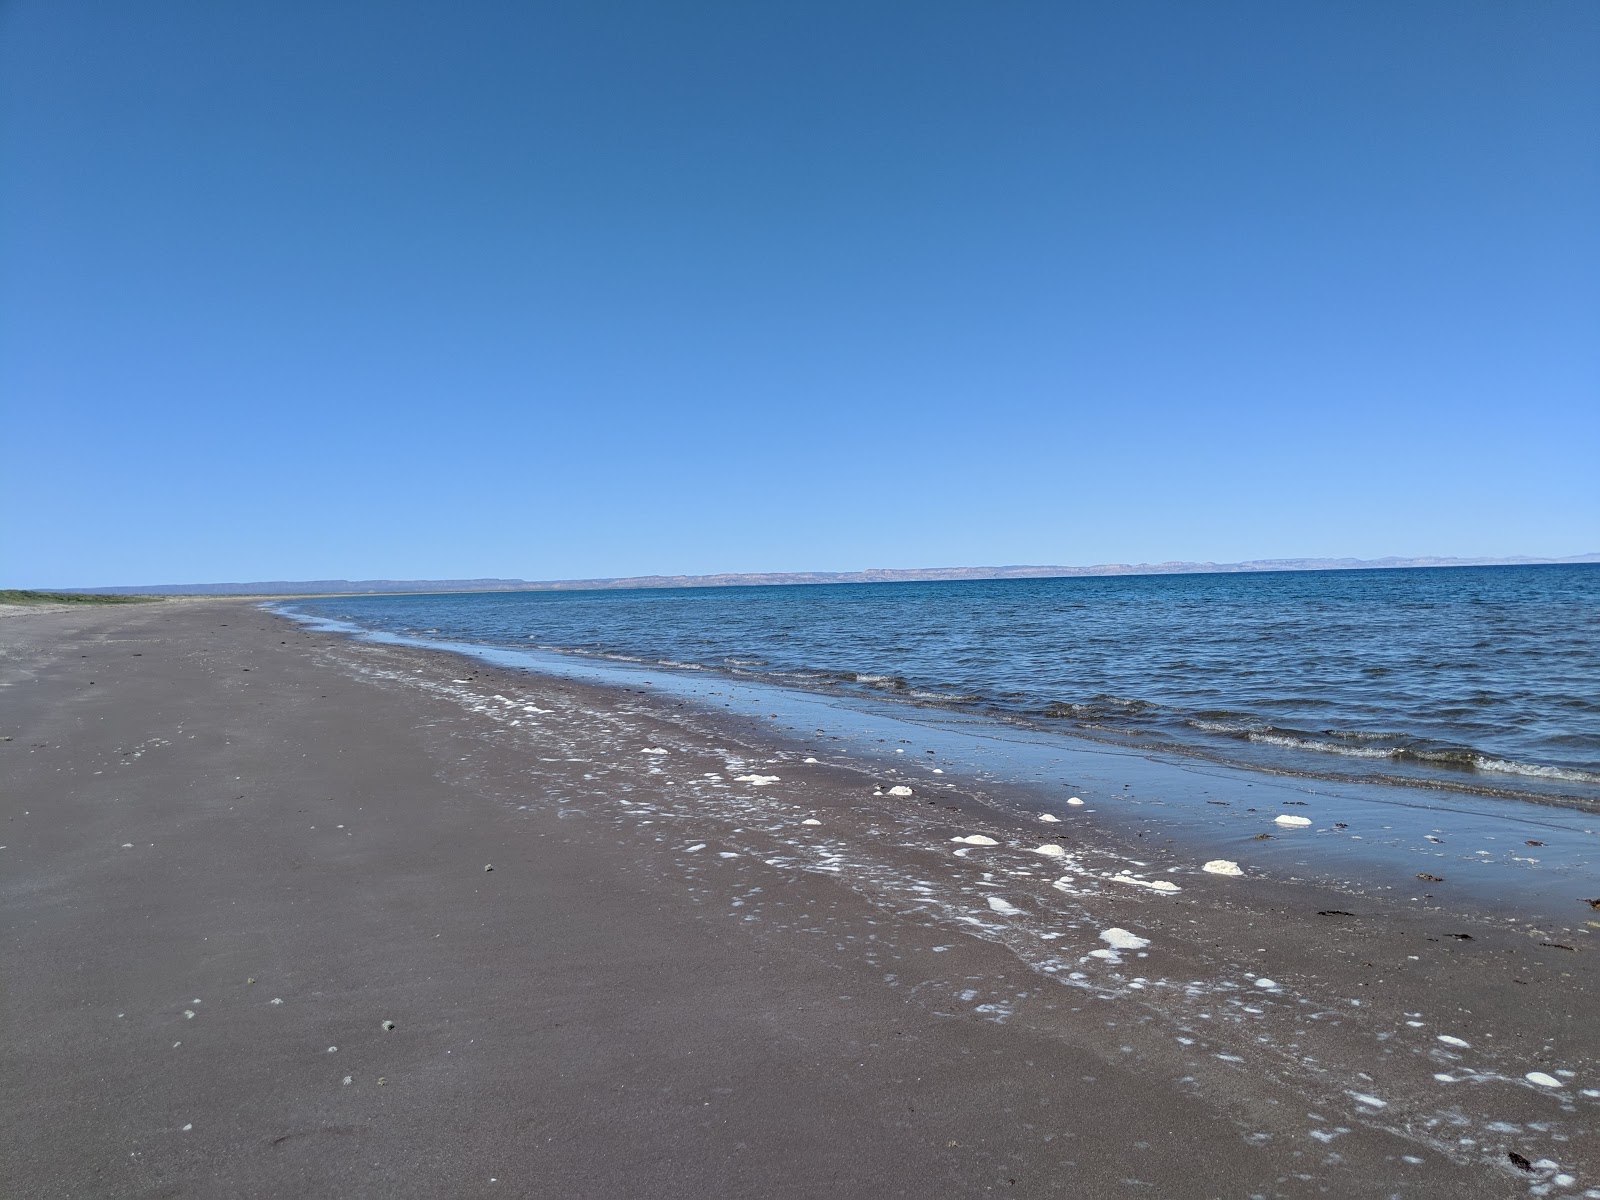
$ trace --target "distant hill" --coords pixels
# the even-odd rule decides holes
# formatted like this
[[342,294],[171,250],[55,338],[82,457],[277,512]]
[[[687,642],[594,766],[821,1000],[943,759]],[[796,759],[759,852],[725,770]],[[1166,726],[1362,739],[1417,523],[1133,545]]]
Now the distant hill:
[[848,572],[732,573],[689,576],[656,576],[548,581],[495,578],[440,580],[316,580],[199,584],[175,584],[75,589],[79,593],[165,595],[276,595],[622,589],[789,585],[1142,575],[1353,570],[1600,563],[1600,552],[1561,558],[1514,557],[1504,558],[1391,557],[1369,560],[1350,558],[1269,559],[1235,563],[1177,562],[1083,566],[1024,566],[882,569]]

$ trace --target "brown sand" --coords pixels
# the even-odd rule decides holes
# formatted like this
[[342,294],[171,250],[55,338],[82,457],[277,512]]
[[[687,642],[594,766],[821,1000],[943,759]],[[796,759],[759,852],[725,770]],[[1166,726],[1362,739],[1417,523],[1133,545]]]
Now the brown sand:
[[[1319,916],[1350,901],[1294,885],[1186,874],[1175,897],[1105,881],[1127,858],[1086,830],[1031,826],[960,796],[873,797],[873,776],[815,763],[751,725],[628,692],[490,670],[464,660],[316,635],[236,601],[12,616],[0,628],[0,873],[5,942],[0,1191],[9,1196],[684,1196],[1248,1195],[1433,1196],[1584,1195],[1600,1178],[1593,954],[1540,945],[1540,932],[1462,925],[1364,904],[1354,916]],[[1081,885],[1071,894],[1049,886],[1062,866],[1026,850],[1065,831]],[[1090,957],[1111,926],[1151,939],[1145,956]],[[950,838],[975,832],[1001,843],[956,857]],[[1522,1078],[1530,1070],[1574,1072],[1549,1089]],[[744,772],[780,776],[764,788],[733,781]]]

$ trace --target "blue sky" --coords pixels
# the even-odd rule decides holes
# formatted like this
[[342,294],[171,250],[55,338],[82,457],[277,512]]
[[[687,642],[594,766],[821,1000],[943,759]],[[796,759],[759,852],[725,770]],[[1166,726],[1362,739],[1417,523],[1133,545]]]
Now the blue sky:
[[643,573],[1397,554],[1572,554],[1600,546],[1600,4],[1580,2],[1038,3],[90,3],[22,1],[0,9],[0,585],[59,586],[322,577],[598,576]]

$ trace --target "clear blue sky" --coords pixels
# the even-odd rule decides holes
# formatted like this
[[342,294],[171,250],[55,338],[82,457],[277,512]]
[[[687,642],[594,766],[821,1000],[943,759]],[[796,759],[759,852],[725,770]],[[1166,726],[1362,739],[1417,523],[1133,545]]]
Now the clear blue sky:
[[486,3],[11,2],[0,16],[0,585],[59,586],[322,577],[596,576],[641,573],[1397,554],[1568,554],[1600,549],[1600,10],[1595,0],[1174,3]]

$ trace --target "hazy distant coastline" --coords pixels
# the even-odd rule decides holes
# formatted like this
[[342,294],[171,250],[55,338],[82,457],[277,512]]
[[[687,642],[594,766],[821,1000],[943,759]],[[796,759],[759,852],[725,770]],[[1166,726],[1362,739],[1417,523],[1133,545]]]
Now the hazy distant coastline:
[[1233,563],[1175,562],[1081,566],[1038,566],[958,567],[822,572],[736,573],[543,581],[497,578],[437,580],[351,580],[337,579],[195,584],[164,584],[73,589],[88,594],[205,595],[273,595],[619,589],[793,585],[1142,575],[1398,569],[1440,567],[1540,565],[1600,563],[1600,551],[1561,558],[1519,556],[1506,558],[1390,557],[1376,559],[1336,558],[1267,559]]

